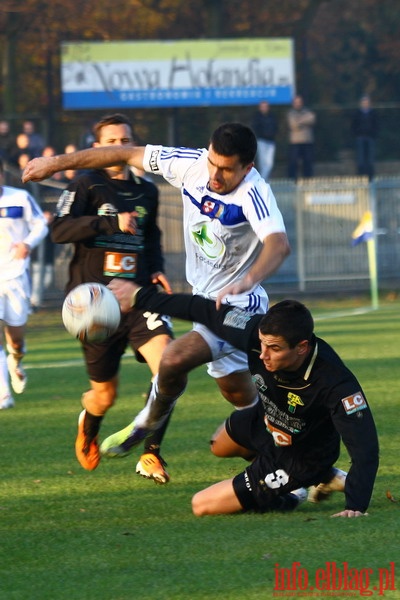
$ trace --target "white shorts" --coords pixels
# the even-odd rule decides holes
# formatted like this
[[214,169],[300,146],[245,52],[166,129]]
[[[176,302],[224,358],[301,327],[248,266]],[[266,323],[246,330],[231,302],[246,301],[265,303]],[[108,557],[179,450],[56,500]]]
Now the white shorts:
[[207,373],[212,377],[216,379],[230,374],[234,372],[243,371],[248,369],[247,355],[221,338],[217,336],[204,325],[197,323],[193,323],[193,330],[203,337],[210,348],[213,358],[213,362],[207,363]]
[[[237,372],[248,370],[248,362],[246,354],[216,335],[204,325],[197,323],[193,323],[193,330],[200,334],[208,345],[212,354],[213,362],[207,363],[207,371],[210,376],[216,379]],[[250,293],[247,292],[239,295],[232,296],[228,296],[225,301],[229,300],[230,304],[246,310],[252,310],[253,312],[265,314],[268,309],[269,301],[268,295],[263,287],[259,285]]]
[[26,272],[19,277],[5,281],[0,281],[0,320],[4,321],[7,325],[19,327],[26,324],[30,310],[30,297],[31,287],[29,274]]

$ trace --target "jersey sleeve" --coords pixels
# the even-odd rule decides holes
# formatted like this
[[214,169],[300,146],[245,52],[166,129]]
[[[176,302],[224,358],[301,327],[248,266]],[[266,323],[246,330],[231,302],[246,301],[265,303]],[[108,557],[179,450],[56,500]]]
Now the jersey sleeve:
[[119,231],[118,222],[118,218],[111,216],[99,215],[96,213],[90,214],[89,204],[90,200],[89,182],[87,177],[83,177],[77,179],[64,190],[59,199],[57,205],[56,216],[51,226],[51,234],[52,240],[56,243],[74,243],[89,240],[101,234],[108,235]]
[[250,179],[243,205],[243,211],[253,230],[261,242],[267,237],[274,233],[286,233],[286,230],[283,218],[275,197],[270,186],[260,178],[256,179]]
[[[376,429],[372,413],[358,382],[354,379],[351,384],[344,387],[340,386],[334,392],[336,399],[332,414],[332,419],[335,427],[342,439],[351,459],[351,465],[346,480],[345,491],[346,503],[345,508],[351,510],[365,512],[368,507],[372,493],[379,461],[379,447]],[[351,388],[353,393],[348,393]]]
[[145,255],[147,260],[148,270],[150,275],[155,273],[164,271],[164,259],[161,242],[161,231],[158,225],[158,208],[159,204],[158,199],[158,188],[151,183],[153,189],[152,196],[154,200],[149,216],[144,237]]
[[136,297],[135,308],[145,309],[185,320],[198,322],[204,324],[213,332],[239,349],[248,352],[253,348],[259,346],[258,333],[258,325],[263,315],[250,313],[239,308],[223,304],[217,311],[215,302],[197,295],[185,294],[166,294],[162,292],[157,292],[155,286],[149,286],[140,289]]
[[143,161],[143,167],[147,172],[162,176],[165,180],[173,186],[179,188],[182,186],[186,174],[188,170],[206,151],[201,149],[179,148],[160,146],[146,145]]
[[32,248],[37,247],[41,241],[45,238],[48,232],[48,228],[46,219],[42,211],[36,201],[30,193],[26,193],[26,204],[25,215],[29,231],[28,236],[22,241]]

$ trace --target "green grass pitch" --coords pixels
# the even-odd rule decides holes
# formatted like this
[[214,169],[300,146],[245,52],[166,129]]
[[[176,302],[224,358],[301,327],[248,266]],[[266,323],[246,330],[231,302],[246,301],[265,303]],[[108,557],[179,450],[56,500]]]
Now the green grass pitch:
[[[191,514],[190,499],[197,490],[242,471],[245,463],[239,459],[217,459],[209,453],[209,437],[231,411],[202,367],[191,373],[187,392],[178,403],[162,448],[172,480],[167,486],[158,486],[134,474],[140,447],[128,458],[103,461],[92,474],[81,469],[74,456],[74,444],[81,394],[88,385],[78,343],[64,331],[59,312],[43,311],[31,316],[28,328],[28,387],[24,394],[16,397],[16,408],[0,412],[0,600],[255,600],[282,597],[365,597],[400,598],[399,555],[400,485],[399,446],[400,302],[383,302],[379,310],[353,313],[354,306],[314,302],[311,308],[316,320],[316,333],[330,342],[359,377],[374,412],[380,438],[381,462],[368,518],[333,520],[330,516],[343,508],[343,495],[337,494],[321,505],[304,504],[292,514],[242,515],[196,518]],[[142,406],[149,381],[149,370],[129,356],[123,359],[119,400],[103,421],[102,438],[128,423]],[[348,456],[344,449],[337,466],[348,469]],[[186,330],[187,324],[176,322],[177,334]]]

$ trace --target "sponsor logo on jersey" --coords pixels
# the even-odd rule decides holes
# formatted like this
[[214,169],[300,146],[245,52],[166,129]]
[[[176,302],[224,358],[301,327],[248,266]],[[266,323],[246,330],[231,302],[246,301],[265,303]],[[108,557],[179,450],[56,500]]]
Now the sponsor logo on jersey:
[[131,253],[133,254],[114,252],[105,252],[103,270],[103,274],[107,276],[114,277],[135,278],[137,269],[137,254]]
[[112,204],[110,203],[106,203],[101,205],[98,209],[97,214],[100,216],[115,216],[119,213],[118,212],[117,208]]
[[365,399],[361,391],[360,391],[350,396],[346,397],[341,400],[345,411],[349,415],[367,408],[367,404]]
[[268,390],[268,386],[265,383],[261,374],[256,374],[252,376],[252,378],[257,388],[260,393],[264,393]]
[[289,409],[288,407],[289,412],[294,413],[296,409],[297,406],[304,406],[303,402],[299,396],[289,391],[288,396],[288,403]]
[[224,245],[221,239],[208,229],[207,224],[204,224],[199,226],[192,230],[192,238],[194,242],[206,257],[210,259],[216,260],[223,255],[225,250]]
[[275,446],[288,446],[292,445],[292,436],[288,433],[281,430],[273,426],[265,415],[264,419],[267,429],[271,434],[273,438]]
[[70,212],[70,208],[75,198],[76,193],[72,191],[64,190],[61,195],[57,203],[57,216],[60,217],[68,215]]
[[[244,330],[248,322],[253,316],[251,313],[245,313],[242,309],[238,308],[233,308],[230,312],[225,315],[223,323],[226,326],[232,327],[232,328]],[[224,301],[228,304],[228,302]]]

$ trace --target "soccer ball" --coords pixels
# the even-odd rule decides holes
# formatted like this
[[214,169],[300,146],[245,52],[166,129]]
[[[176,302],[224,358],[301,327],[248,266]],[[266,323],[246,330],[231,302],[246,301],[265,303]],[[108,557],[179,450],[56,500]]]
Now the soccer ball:
[[111,291],[105,286],[99,283],[90,282],[79,285],[70,291],[64,301],[62,309],[62,320],[67,331],[73,336],[77,338],[81,341],[94,342],[101,342],[108,338],[111,334],[115,332],[119,325],[121,317],[120,308],[117,300]]

